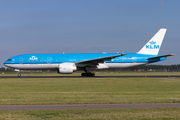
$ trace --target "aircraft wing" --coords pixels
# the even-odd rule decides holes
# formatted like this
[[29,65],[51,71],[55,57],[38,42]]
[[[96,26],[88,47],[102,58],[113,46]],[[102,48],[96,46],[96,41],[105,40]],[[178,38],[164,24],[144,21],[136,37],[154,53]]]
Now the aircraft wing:
[[170,54],[166,55],[158,56],[155,57],[147,58],[147,60],[152,60],[153,59],[165,57],[174,56],[174,54]]
[[87,66],[90,65],[98,65],[98,63],[104,63],[104,61],[111,61],[112,59],[117,57],[127,55],[125,54],[120,54],[118,55],[111,56],[105,57],[101,57],[93,59],[86,60],[77,62],[74,63],[77,64],[86,64]]

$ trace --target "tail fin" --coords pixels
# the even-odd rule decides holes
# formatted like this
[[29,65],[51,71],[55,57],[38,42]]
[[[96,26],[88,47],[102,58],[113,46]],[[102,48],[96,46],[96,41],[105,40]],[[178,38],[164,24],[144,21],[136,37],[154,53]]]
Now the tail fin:
[[160,29],[148,42],[138,53],[143,54],[158,55],[158,53],[159,51],[164,37],[167,29]]

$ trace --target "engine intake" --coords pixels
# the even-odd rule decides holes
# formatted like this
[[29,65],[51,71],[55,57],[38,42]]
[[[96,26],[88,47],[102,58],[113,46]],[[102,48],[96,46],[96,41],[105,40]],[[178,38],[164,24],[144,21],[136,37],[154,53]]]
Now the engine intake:
[[63,74],[72,74],[75,70],[76,72],[77,68],[75,64],[76,63],[61,63],[63,64],[59,64],[59,66],[58,73]]

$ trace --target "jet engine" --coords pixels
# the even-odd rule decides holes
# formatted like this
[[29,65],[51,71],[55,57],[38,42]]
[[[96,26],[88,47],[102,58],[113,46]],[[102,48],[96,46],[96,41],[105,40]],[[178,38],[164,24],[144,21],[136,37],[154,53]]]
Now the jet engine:
[[76,63],[61,63],[63,64],[59,64],[59,66],[58,73],[63,74],[72,74],[75,70],[76,72],[77,68],[75,64]]

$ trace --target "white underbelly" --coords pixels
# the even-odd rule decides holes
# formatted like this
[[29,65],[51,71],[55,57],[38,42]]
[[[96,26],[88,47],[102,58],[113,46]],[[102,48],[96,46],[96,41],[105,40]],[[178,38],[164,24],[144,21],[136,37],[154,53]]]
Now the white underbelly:
[[60,64],[8,64],[10,65],[6,65],[6,66],[17,69],[28,70],[35,70],[50,69],[58,69],[58,65]]
[[106,65],[110,68],[125,68],[137,66],[146,64],[148,63],[105,63],[105,65]]

